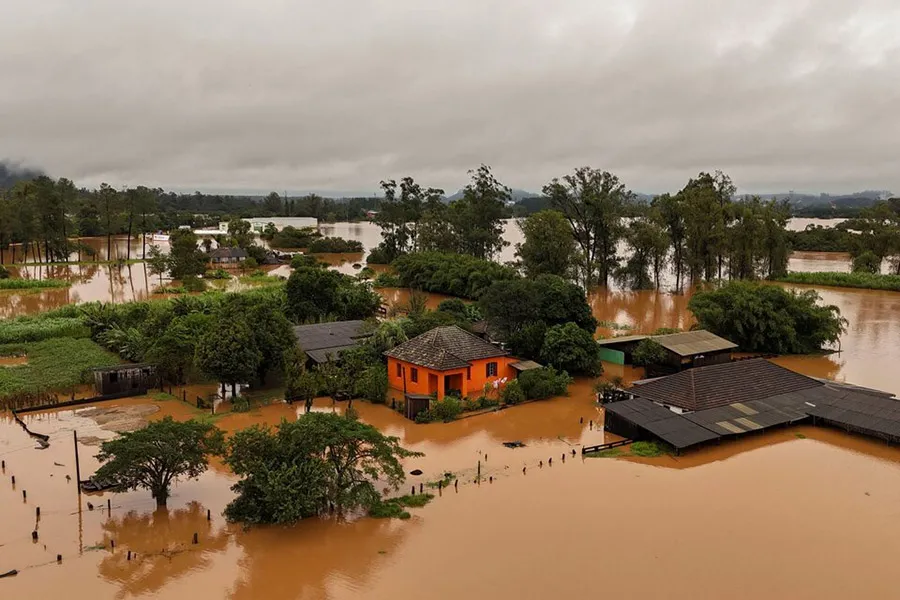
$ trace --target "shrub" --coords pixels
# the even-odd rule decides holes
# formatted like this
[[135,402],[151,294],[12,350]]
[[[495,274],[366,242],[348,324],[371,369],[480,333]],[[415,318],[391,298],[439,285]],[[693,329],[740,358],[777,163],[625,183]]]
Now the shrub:
[[249,257],[241,262],[240,267],[245,270],[257,269],[259,265],[258,261],[254,257]]
[[382,272],[377,275],[372,285],[377,288],[396,287],[401,287],[402,285],[398,276],[394,273]]
[[310,242],[308,248],[309,252],[314,253],[357,253],[363,251],[363,246],[361,242],[356,240],[348,240],[338,237],[321,237]]
[[208,271],[204,275],[204,279],[217,280],[226,280],[231,279],[232,275],[227,271],[223,269],[219,268],[214,270]]
[[291,258],[290,267],[296,269],[307,267],[327,267],[326,263],[321,262],[314,256],[306,254],[296,254]]
[[382,243],[370,250],[366,260],[368,264],[374,264],[385,265],[390,264],[391,260],[389,251],[385,249]]
[[317,231],[311,228],[298,229],[291,226],[286,226],[280,231],[274,234],[270,242],[270,246],[274,248],[307,248],[313,239],[320,235]]
[[557,325],[547,330],[541,350],[541,357],[544,362],[556,368],[570,372],[597,375],[603,370],[600,364],[600,348],[591,334],[574,323],[567,323],[563,325]]
[[357,279],[364,280],[369,280],[375,277],[376,273],[372,268],[367,266],[361,269],[359,273],[357,273]]
[[384,365],[379,365],[368,367],[359,374],[355,384],[355,391],[356,395],[373,403],[382,404],[385,402],[388,390],[388,379],[387,370]]
[[651,338],[644,338],[636,347],[632,354],[632,360],[635,366],[640,366],[659,365],[668,361],[668,354],[663,346]]
[[182,278],[182,287],[188,292],[202,292],[206,289],[206,285],[204,281],[195,276],[191,275],[192,276],[186,276]]
[[880,273],[882,260],[871,251],[867,251],[853,258],[852,267],[852,273],[859,273],[876,274]]
[[463,405],[458,397],[448,395],[442,400],[433,400],[429,408],[416,416],[416,423],[443,422],[450,422],[456,419],[458,415],[462,412]]
[[546,367],[538,369],[533,369],[522,372],[517,379],[508,383],[507,388],[512,383],[518,383],[526,399],[542,399],[557,396],[567,395],[572,379],[565,371],[560,372],[550,367]]
[[8,279],[10,277],[9,272],[3,265],[0,265],[0,280]]
[[521,383],[517,378],[508,382],[507,383],[500,392],[500,398],[503,403],[510,405],[519,404],[527,399]]
[[497,281],[517,279],[518,275],[513,269],[488,260],[476,258],[468,255],[433,252],[424,252],[400,256],[392,264],[398,275],[402,286],[466,298],[479,298],[489,286]]
[[733,281],[719,287],[697,292],[688,303],[688,308],[693,312],[701,327],[738,344],[742,351],[784,354],[807,354],[821,351],[826,343],[836,343],[846,327],[846,320],[841,317],[839,307],[818,305],[820,297],[814,290],[799,292],[789,291],[777,286],[749,282]]
[[463,412],[468,412],[487,409],[490,408],[494,408],[500,405],[500,401],[489,398],[483,395],[476,398],[468,398],[463,401]]

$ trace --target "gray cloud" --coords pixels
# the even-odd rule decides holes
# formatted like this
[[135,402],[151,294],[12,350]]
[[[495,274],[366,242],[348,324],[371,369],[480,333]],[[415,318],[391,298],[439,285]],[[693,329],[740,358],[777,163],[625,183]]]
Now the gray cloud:
[[675,190],[700,170],[725,169],[744,191],[892,189],[900,193],[900,4],[894,0],[568,0],[552,3],[545,0],[331,0],[324,2],[277,0],[134,0],[4,0],[0,17],[0,155],[24,161],[86,185],[146,183],[187,190],[375,190],[380,179],[411,174],[424,184],[456,189],[466,180],[465,171],[484,161],[509,185],[534,189],[582,164],[614,171],[635,191]]

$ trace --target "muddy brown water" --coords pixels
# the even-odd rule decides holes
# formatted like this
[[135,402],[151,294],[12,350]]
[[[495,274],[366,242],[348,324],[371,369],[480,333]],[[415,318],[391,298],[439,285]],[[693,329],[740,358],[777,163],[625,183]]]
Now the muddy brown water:
[[[833,430],[805,427],[783,429],[675,457],[581,460],[580,446],[617,439],[592,425],[602,422],[602,411],[593,403],[593,380],[579,379],[568,396],[445,424],[415,425],[385,407],[355,402],[361,418],[426,456],[406,461],[406,470],[421,469],[424,475],[408,478],[407,486],[436,480],[449,470],[460,480],[459,493],[449,489],[407,521],[312,519],[291,527],[243,528],[225,523],[221,513],[232,496],[233,477],[219,460],[199,480],[178,482],[166,510],[157,510],[147,491],[77,496],[74,481],[72,430],[89,443],[80,444],[83,476],[96,470],[97,443],[114,435],[118,426],[86,408],[27,415],[28,427],[51,436],[51,447],[42,451],[8,415],[0,416],[0,456],[7,465],[0,477],[0,572],[18,568],[18,577],[0,580],[2,597],[154,598],[460,598],[580,598],[601,594],[677,598],[800,598],[896,598],[894,554],[900,549],[900,449]],[[900,293],[818,287],[824,301],[838,305],[851,324],[836,355],[777,358],[777,362],[809,375],[839,379],[900,393],[894,373],[900,354]],[[604,335],[690,325],[689,296],[650,291],[632,292],[612,289],[592,292],[590,300]],[[201,414],[188,403],[141,398],[109,402],[100,407],[135,419],[188,418]],[[298,407],[277,404],[216,419],[228,433],[256,423],[273,424],[298,417]],[[816,270],[847,257],[813,254],[793,258]],[[606,364],[605,377],[641,378],[642,370]],[[391,305],[408,302],[408,290],[382,290]],[[346,405],[320,398],[314,409],[343,411]],[[188,397],[207,394],[210,386],[191,386]],[[479,459],[486,482],[474,483]],[[523,441],[525,448],[508,449],[503,441]],[[430,307],[444,298],[431,294]]]

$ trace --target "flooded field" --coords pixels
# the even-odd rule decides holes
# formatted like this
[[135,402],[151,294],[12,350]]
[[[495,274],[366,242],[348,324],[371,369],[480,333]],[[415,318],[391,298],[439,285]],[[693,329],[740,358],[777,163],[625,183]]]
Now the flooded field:
[[[362,418],[427,456],[408,460],[405,468],[425,471],[407,483],[435,480],[446,470],[460,479],[459,491],[448,490],[408,521],[319,519],[288,527],[261,527],[248,530],[225,523],[220,513],[231,497],[232,477],[217,463],[197,481],[179,483],[166,509],[158,510],[147,492],[77,496],[74,484],[72,431],[79,431],[82,473],[95,470],[97,444],[129,419],[190,418],[197,411],[183,402],[136,399],[109,402],[97,409],[63,410],[27,416],[30,429],[51,435],[51,447],[38,451],[22,429],[7,418],[0,419],[0,456],[7,462],[0,491],[0,571],[19,569],[18,577],[0,580],[4,597],[157,598],[387,599],[476,597],[507,598],[587,597],[599,591],[632,597],[638,581],[643,596],[676,598],[777,596],[798,598],[893,597],[893,553],[900,549],[900,528],[894,516],[900,496],[900,450],[830,430],[807,427],[786,429],[678,457],[650,459],[581,459],[580,445],[604,442],[604,433],[591,426],[603,416],[592,402],[589,380],[575,383],[570,396],[446,424],[413,425],[386,407],[354,403]],[[247,413],[222,416],[217,424],[227,431],[296,416],[296,407],[273,405]],[[866,578],[846,578],[848,565],[864,565]],[[484,482],[474,483],[477,461],[482,460]],[[527,444],[511,450],[501,444],[514,438]],[[332,410],[331,401],[321,400],[315,410]]]

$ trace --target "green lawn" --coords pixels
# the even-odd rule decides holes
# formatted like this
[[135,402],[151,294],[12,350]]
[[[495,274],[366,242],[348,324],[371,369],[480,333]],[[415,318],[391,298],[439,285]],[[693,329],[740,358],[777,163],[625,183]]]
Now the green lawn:
[[89,372],[91,368],[115,365],[121,362],[116,355],[102,348],[89,339],[83,338],[57,338],[35,342],[0,345],[0,356],[19,355],[23,353],[27,356],[27,364],[0,368],[0,400],[17,394],[44,391],[66,391],[74,385],[91,381]]
[[33,342],[56,338],[68,337],[73,338],[89,337],[90,331],[78,317],[49,317],[38,316],[34,317],[22,317],[15,319],[0,321],[0,345],[5,344]]

